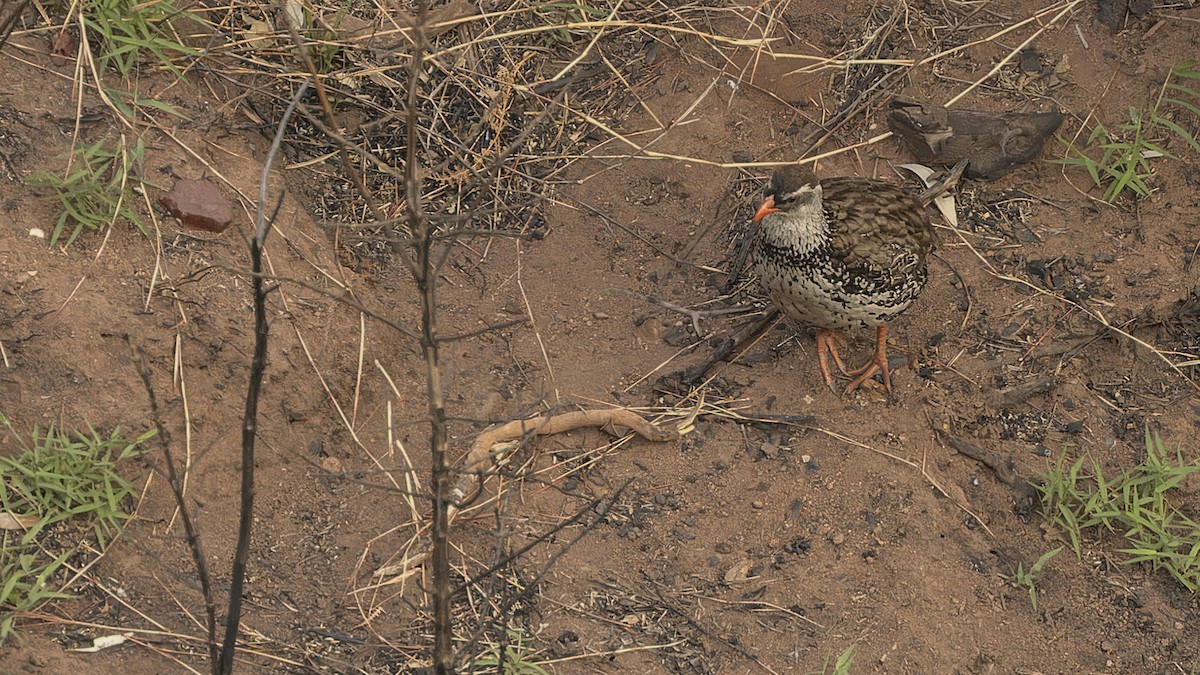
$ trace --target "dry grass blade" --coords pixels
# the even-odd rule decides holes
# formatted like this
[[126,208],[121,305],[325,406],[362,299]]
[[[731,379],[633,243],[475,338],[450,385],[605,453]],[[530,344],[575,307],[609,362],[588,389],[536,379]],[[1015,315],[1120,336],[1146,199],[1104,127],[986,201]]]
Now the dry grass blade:
[[995,535],[987,525],[985,521],[967,506],[965,497],[960,489],[951,484],[949,488],[945,487],[928,472],[924,456],[919,464],[913,461],[871,446],[839,433],[814,426],[814,430],[847,444],[867,450],[904,464],[918,470],[925,479],[941,494],[974,519],[990,536],[995,537]]
[[1019,285],[1041,296],[1051,298],[1058,302],[1075,309],[1101,325],[1151,353],[1165,364],[1195,391],[1200,393],[1200,384],[1188,376],[1182,368],[1190,364],[1190,361],[1176,362],[1170,356],[1173,352],[1161,349],[1135,336],[1110,322],[1099,309],[1091,308],[1035,285],[1026,280],[1002,273],[974,246],[960,229],[947,226],[972,253],[981,264],[985,272],[996,279]]
[[[945,103],[948,108],[978,86],[994,76],[1022,50],[1024,49],[1043,33],[1070,15],[1083,0],[1072,0],[1064,5],[1057,5],[1049,10],[1044,10],[1029,19],[1038,21],[1039,28],[1019,44],[1013,48],[984,75]],[[1043,24],[1040,17],[1053,12],[1054,16]]]

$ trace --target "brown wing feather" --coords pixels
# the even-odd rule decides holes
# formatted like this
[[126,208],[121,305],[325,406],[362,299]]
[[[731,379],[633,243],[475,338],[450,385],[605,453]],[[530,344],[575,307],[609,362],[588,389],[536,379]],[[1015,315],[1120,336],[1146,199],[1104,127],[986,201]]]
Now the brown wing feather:
[[[847,267],[864,267],[890,271],[901,258],[923,262],[934,246],[934,234],[926,209],[912,196],[899,187],[885,182],[860,178],[834,178],[821,180],[823,202],[831,228],[831,249],[842,253]],[[870,193],[871,198],[861,199],[862,193]]]

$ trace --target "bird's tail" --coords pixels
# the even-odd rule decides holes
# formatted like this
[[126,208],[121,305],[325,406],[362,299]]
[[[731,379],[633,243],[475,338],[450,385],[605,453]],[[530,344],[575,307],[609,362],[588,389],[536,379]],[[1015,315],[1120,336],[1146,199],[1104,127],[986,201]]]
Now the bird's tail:
[[960,180],[969,160],[963,159],[947,171],[944,176],[938,178],[916,197],[924,207],[933,203],[936,198],[955,188]]

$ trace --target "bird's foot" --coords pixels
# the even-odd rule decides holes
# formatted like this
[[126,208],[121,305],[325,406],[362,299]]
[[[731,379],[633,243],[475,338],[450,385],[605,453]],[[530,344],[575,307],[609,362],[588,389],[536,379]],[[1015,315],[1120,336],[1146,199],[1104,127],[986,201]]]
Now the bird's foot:
[[854,377],[843,393],[848,395],[877,373],[881,372],[884,385],[889,395],[893,394],[890,382],[890,372],[886,350],[886,325],[880,325],[877,330],[877,340],[875,353],[872,359],[861,367],[847,374]]
[[844,375],[849,375],[839,353],[839,349],[846,344],[844,337],[836,331],[831,329],[821,329],[817,331],[816,343],[819,365],[824,383],[833,391],[836,391],[828,364],[828,356],[832,357],[837,368]]

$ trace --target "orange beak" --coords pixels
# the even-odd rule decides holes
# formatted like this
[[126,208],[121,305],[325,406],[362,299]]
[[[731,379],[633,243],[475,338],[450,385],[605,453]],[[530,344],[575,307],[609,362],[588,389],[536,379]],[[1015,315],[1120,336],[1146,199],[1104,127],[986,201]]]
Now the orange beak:
[[763,218],[772,213],[780,211],[775,206],[774,196],[768,196],[758,209],[754,216],[754,222],[759,223]]

